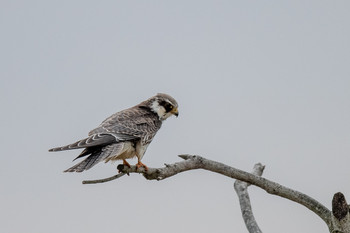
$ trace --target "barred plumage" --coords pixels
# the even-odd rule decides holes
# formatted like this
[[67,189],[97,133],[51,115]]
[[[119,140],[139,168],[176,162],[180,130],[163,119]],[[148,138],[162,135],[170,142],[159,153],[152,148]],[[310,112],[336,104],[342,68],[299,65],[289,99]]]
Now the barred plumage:
[[161,126],[163,121],[172,115],[178,116],[178,105],[175,99],[166,94],[159,94],[133,107],[116,113],[106,119],[96,128],[89,132],[89,137],[86,138],[69,145],[50,149],[49,151],[59,151],[85,148],[76,159],[86,156],[89,156],[84,160],[64,172],[81,172],[89,169],[101,161],[121,160],[128,165],[125,159],[131,158],[136,156],[138,160],[137,166],[144,166],[147,170],[147,166],[140,162],[148,146]]

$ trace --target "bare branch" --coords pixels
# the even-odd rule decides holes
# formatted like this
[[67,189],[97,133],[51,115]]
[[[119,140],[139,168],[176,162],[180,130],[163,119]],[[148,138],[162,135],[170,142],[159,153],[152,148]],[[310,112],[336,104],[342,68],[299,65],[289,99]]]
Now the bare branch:
[[180,155],[185,161],[178,162],[173,164],[169,164],[162,168],[148,168],[148,172],[142,168],[138,169],[134,166],[129,167],[120,165],[119,170],[122,173],[142,173],[146,179],[153,180],[153,179],[162,180],[185,171],[197,169],[203,169],[224,175],[225,176],[243,181],[259,187],[271,194],[286,198],[302,205],[306,207],[315,213],[328,225],[331,223],[331,211],[314,199],[302,193],[286,187],[272,181],[229,166],[218,162],[206,159],[200,156],[186,155]]
[[92,184],[103,183],[114,180],[115,179],[119,178],[125,175],[127,173],[120,173],[111,177],[106,178],[97,180],[87,180],[82,182],[82,184]]
[[[243,218],[247,228],[250,233],[262,233],[254,217],[251,206],[249,195],[247,189],[250,184],[239,180],[235,180],[234,187],[239,199],[242,215]],[[252,174],[256,175],[257,176],[261,176],[265,167],[262,164],[258,163],[259,164],[255,164],[253,170]]]

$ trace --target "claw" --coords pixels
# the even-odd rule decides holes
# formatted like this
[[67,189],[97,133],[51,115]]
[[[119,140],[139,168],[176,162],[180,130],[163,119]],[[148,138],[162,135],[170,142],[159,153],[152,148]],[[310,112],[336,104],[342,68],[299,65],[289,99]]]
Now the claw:
[[148,167],[140,161],[138,161],[138,163],[136,165],[137,169],[141,167],[144,167],[145,171],[148,171]]

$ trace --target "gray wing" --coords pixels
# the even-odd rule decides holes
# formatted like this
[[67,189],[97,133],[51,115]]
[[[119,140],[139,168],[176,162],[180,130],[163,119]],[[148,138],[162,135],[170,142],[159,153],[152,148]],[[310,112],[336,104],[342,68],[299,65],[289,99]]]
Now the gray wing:
[[151,142],[156,133],[160,128],[162,124],[157,115],[153,113],[148,110],[136,106],[114,114],[102,122],[100,126],[94,130],[90,131],[89,136],[97,133],[101,133],[113,135],[116,139],[121,141],[128,140],[141,139],[143,143],[147,144]]
[[113,143],[134,140],[138,140],[143,138],[149,134],[154,136],[160,126],[157,128],[153,120],[157,120],[157,118],[153,119],[154,118],[148,116],[147,112],[135,106],[136,107],[128,109],[114,114],[102,122],[99,127],[89,132],[89,137],[78,141],[74,143],[65,146],[53,148],[49,150],[50,152],[84,148],[107,145]]

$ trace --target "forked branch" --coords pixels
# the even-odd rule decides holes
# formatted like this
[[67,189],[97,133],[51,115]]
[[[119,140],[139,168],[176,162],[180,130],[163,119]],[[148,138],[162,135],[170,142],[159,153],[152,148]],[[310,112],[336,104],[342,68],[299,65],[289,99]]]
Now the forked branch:
[[[249,233],[262,233],[254,217],[248,192],[247,188],[250,184],[249,183],[238,180],[236,180],[234,184],[234,188],[238,196],[240,204],[243,219]],[[264,170],[265,166],[263,166],[263,165],[259,163],[254,166],[252,174],[259,176],[261,176]]]
[[[179,155],[184,161],[179,162],[172,164],[166,164],[165,167],[159,168],[148,168],[147,172],[143,168],[139,169],[134,166],[129,167],[121,165],[117,166],[121,174],[138,173],[142,173],[145,178],[151,180],[162,180],[185,171],[197,169],[202,169],[221,174],[228,177],[246,182],[259,187],[271,194],[279,196],[290,200],[300,204],[306,207],[315,213],[329,226],[331,222],[331,211],[314,199],[305,194],[281,185],[277,183],[256,175],[240,170],[218,162],[206,159],[200,156],[188,155]],[[116,176],[101,180],[88,181],[84,181],[85,184],[92,183],[100,183],[113,180],[121,176],[116,175]]]

